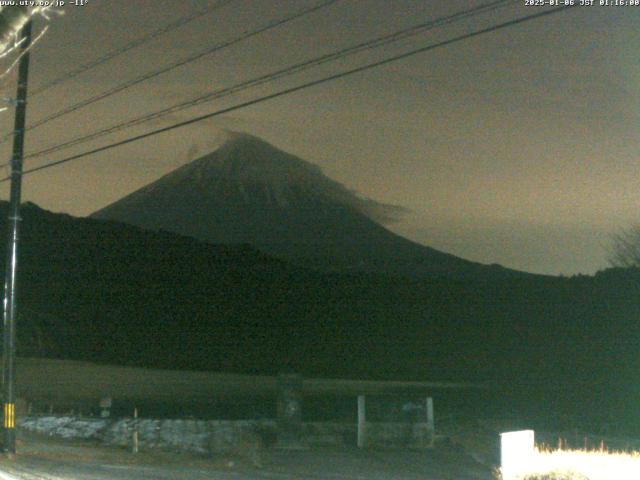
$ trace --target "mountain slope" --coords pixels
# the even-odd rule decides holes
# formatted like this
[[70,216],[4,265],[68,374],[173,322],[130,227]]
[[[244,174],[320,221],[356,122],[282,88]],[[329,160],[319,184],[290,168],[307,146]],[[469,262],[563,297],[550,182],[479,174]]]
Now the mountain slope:
[[402,209],[362,198],[322,174],[319,168],[299,158],[284,152],[255,137],[236,134],[215,151],[166,175],[160,179],[93,214],[92,218],[116,220],[149,229],[170,231],[213,243],[233,244],[248,243],[266,252],[302,265],[328,270],[347,271],[371,271],[416,276],[439,274],[483,274],[508,273],[506,269],[487,267],[414,243],[387,230],[381,223],[391,221]]
[[[514,398],[547,414],[549,409],[591,415],[627,411],[634,420],[639,392],[637,346],[640,342],[640,272],[611,270],[592,277],[560,278],[529,276],[484,280],[442,277],[418,280],[366,273],[321,273],[296,267],[245,246],[220,246],[165,232],[152,232],[116,222],[74,218],[44,211],[33,205],[24,205],[18,279],[18,355],[43,356],[141,366],[268,374],[294,370],[306,376],[414,380],[493,380],[492,399],[481,407],[505,404],[511,409]],[[0,233],[6,229],[7,205],[0,201]]]

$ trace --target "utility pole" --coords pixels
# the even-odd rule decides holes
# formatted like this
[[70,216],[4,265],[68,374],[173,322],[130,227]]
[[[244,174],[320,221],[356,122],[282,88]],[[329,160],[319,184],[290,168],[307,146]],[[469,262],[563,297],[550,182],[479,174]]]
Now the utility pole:
[[32,21],[28,21],[21,30],[20,61],[19,65],[14,130],[13,152],[10,164],[11,168],[11,176],[10,199],[8,221],[8,245],[5,284],[4,309],[3,350],[3,371],[4,433],[3,450],[10,455],[16,454],[16,438],[15,429],[16,425],[15,406],[16,401],[15,382],[16,328],[15,329],[17,307],[16,300],[16,288],[19,236],[22,172],[26,114],[27,85],[29,66],[29,49],[31,42]]

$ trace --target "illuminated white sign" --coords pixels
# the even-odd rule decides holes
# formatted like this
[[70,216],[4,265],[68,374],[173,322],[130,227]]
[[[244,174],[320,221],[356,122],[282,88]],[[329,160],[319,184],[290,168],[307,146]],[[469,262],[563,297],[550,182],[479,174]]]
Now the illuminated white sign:
[[534,440],[534,430],[525,430],[523,431],[505,432],[500,435],[501,439],[501,473],[504,480],[511,480],[530,470],[535,459]]

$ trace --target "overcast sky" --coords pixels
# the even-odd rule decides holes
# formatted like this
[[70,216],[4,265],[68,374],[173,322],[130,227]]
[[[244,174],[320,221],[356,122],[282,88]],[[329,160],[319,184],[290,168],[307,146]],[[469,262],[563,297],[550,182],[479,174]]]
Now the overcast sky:
[[[592,273],[606,266],[606,248],[610,233],[640,221],[638,175],[640,87],[640,7],[581,7],[488,34],[222,116],[215,119],[25,177],[23,198],[50,210],[84,217],[217,146],[222,129],[246,131],[322,167],[326,174],[368,198],[407,207],[411,212],[390,228],[416,241],[469,259],[534,272],[558,274]],[[27,133],[28,153],[75,137],[277,69],[361,41],[480,4],[486,1],[344,0],[271,32],[254,37]],[[220,9],[31,99],[27,120],[35,120],[150,71],[319,2],[302,0],[233,0]],[[52,18],[50,29],[32,54],[31,87],[36,89],[69,71],[212,2],[204,0],[90,0],[85,7],[64,7],[66,15]],[[154,128],[228,106],[324,75],[537,11],[521,1],[503,9],[275,82],[47,157],[27,160],[27,168]],[[13,116],[7,111],[0,118],[2,131],[10,131]],[[4,95],[13,95],[14,78],[5,79]],[[9,159],[9,143],[3,144],[0,153]],[[2,199],[9,196],[6,182],[0,188]]]

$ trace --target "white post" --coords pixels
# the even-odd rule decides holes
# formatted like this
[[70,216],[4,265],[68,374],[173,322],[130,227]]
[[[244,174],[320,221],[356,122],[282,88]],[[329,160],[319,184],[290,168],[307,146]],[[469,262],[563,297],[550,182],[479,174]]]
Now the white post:
[[357,440],[357,444],[358,448],[364,448],[366,441],[366,410],[365,395],[358,395],[358,423]]
[[433,402],[433,398],[429,396],[426,400],[427,429],[429,436],[430,446],[434,446],[435,434],[434,408]]
[[134,423],[132,452],[135,454],[137,454],[139,450],[138,427],[138,411],[137,407],[135,408],[134,409]]

